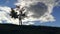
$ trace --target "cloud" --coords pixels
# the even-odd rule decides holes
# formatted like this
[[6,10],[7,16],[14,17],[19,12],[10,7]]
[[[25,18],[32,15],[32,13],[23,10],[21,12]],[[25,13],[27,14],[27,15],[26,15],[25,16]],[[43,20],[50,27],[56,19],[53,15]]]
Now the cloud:
[[8,23],[15,24],[19,25],[19,20],[17,19],[10,18],[12,17],[9,15],[11,10],[10,7],[4,6],[0,6],[0,23]]
[[29,6],[31,7],[27,7],[27,11],[29,11],[33,13],[31,16],[31,17],[38,18],[39,18],[43,15],[48,11],[48,8],[44,3],[40,2],[35,3],[37,4],[31,5]]
[[56,1],[56,5],[54,6],[60,6],[60,0],[56,0],[55,3]]
[[46,0],[18,0],[18,2],[14,4],[16,5],[20,5],[21,7],[25,7],[25,11],[28,17],[29,16],[27,19],[26,17],[25,20],[23,20],[23,22],[27,21],[25,22],[30,21],[35,21],[40,20],[40,22],[43,22],[41,23],[46,22],[51,22],[55,21],[55,20],[52,14],[50,13],[54,12],[52,10],[54,6],[55,4],[56,6],[56,4],[55,0],[48,0],[50,1]]
[[[17,2],[15,3],[15,5],[20,5],[21,6],[21,9],[23,7],[25,8],[25,12],[27,16],[29,17],[25,18],[25,20],[23,20],[23,25],[30,25],[30,24],[34,24],[34,22],[31,21],[40,21],[40,23],[44,23],[44,22],[52,22],[55,21],[54,16],[51,13],[53,13],[53,11],[52,10],[54,6],[60,6],[59,2],[60,3],[60,1],[57,1],[57,2],[55,0],[49,0],[49,1],[48,0],[17,0]],[[7,7],[7,6],[0,6],[0,23],[3,23],[3,22],[6,23],[7,22],[8,23],[16,24],[19,25],[19,20],[18,19],[13,19],[13,18],[11,18],[11,16],[9,16],[11,10],[10,7]],[[6,1],[9,2],[9,0]],[[16,9],[15,9],[16,10]],[[18,12],[18,11],[17,11]],[[19,13],[18,13],[19,14]],[[28,23],[27,23],[28,22]]]

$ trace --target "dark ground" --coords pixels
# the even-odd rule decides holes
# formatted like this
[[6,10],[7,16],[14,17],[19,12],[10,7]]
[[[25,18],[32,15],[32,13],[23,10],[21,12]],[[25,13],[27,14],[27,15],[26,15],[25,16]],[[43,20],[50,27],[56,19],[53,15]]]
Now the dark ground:
[[33,26],[31,25],[27,26],[25,25],[21,26],[10,24],[0,24],[0,33],[8,34],[6,33],[12,34],[10,33],[16,34],[20,34],[18,33],[23,34],[60,34],[60,27],[54,27],[42,26]]

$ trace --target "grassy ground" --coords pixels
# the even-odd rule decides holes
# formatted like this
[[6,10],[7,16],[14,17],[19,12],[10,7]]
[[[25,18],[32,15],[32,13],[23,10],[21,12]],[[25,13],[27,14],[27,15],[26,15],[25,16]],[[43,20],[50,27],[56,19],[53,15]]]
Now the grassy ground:
[[8,32],[12,33],[16,33],[14,34],[19,33],[24,34],[28,33],[26,34],[35,34],[33,33],[37,34],[41,33],[40,34],[42,33],[43,34],[52,34],[50,33],[56,34],[60,34],[60,27],[54,27],[42,26],[34,26],[30,25],[28,26],[24,25],[20,26],[11,24],[0,24],[0,32],[10,33]]

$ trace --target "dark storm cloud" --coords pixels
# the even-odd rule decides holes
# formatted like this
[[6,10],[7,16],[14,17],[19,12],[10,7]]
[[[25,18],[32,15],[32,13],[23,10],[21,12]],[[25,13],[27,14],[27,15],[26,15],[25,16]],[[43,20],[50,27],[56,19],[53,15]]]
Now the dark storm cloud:
[[27,11],[28,11],[35,13],[31,16],[34,17],[38,18],[45,14],[48,10],[48,8],[45,4],[41,2],[37,2],[36,4],[30,4],[30,7],[27,7]]

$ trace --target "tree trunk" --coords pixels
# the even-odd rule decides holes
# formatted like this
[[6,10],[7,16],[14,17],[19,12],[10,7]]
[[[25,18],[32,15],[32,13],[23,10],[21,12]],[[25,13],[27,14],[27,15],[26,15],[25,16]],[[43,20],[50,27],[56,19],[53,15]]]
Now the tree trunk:
[[19,11],[20,15],[19,13],[19,25],[22,25],[22,11]]

